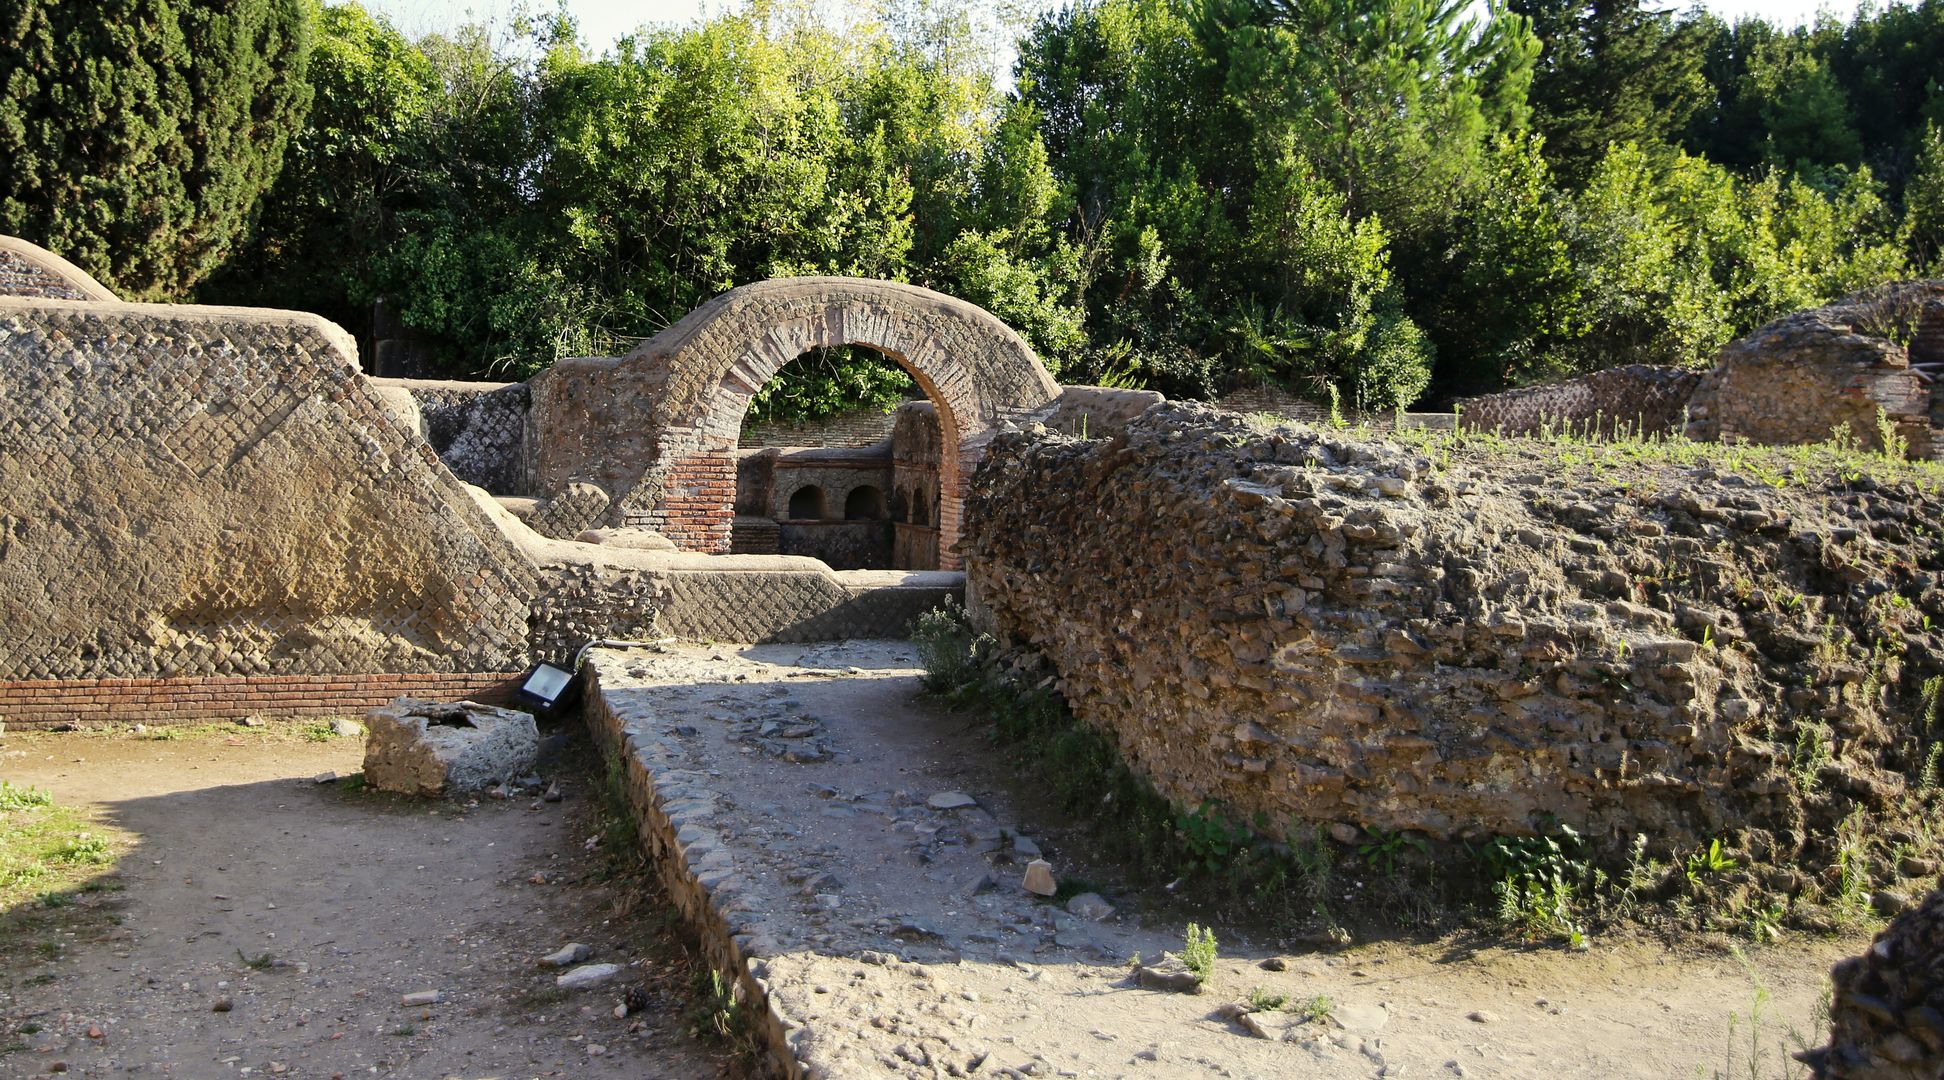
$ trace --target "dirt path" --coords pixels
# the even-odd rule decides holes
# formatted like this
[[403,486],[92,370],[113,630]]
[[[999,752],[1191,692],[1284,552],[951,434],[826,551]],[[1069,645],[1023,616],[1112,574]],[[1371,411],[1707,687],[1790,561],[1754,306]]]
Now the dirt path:
[[[661,912],[659,895],[635,896],[629,881],[601,884],[606,859],[585,847],[594,819],[588,775],[595,761],[583,738],[543,759],[541,774],[564,781],[563,803],[521,799],[468,805],[415,803],[310,780],[321,772],[356,773],[362,740],[305,741],[289,728],[205,732],[175,742],[127,735],[9,735],[0,746],[0,778],[50,789],[59,801],[87,807],[131,838],[108,909],[61,922],[37,919],[0,946],[0,1046],[0,1075],[158,1076],[453,1077],[622,1076],[687,1080],[724,1075],[721,1053],[687,1033],[691,971]],[[620,982],[575,994],[561,993],[536,958],[571,940],[595,946],[596,958],[634,965]],[[620,1019],[612,1014],[628,984],[644,987],[644,1009]],[[440,990],[440,1004],[406,1008],[401,995]]]
[[[1338,953],[1282,954],[1277,942],[1226,930],[1209,992],[1186,996],[1130,986],[1126,958],[1180,949],[1189,912],[1153,891],[1127,886],[1088,852],[1086,837],[990,747],[981,717],[939,710],[920,699],[909,643],[857,642],[814,647],[693,648],[595,653],[602,695],[685,816],[682,841],[759,941],[761,972],[784,1015],[805,1027],[798,1053],[833,1077],[969,1075],[1084,1076],[1644,1078],[1801,1076],[1786,1054],[1791,1030],[1813,1039],[1828,966],[1868,941],[1794,939],[1749,953],[1672,953],[1656,945],[1597,939],[1588,953],[1451,939],[1423,944],[1378,941]],[[1096,923],[1024,892],[1015,836],[1027,836],[1063,876],[1085,876],[1117,909]],[[1305,1022],[1288,1013],[1262,1013],[1258,1035],[1219,1011],[1256,990],[1297,1003],[1320,1001],[1327,1018]]]

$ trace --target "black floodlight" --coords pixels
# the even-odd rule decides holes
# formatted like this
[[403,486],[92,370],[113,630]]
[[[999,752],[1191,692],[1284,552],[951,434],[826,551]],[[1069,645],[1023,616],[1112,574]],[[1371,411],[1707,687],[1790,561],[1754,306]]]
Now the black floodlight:
[[535,664],[520,683],[518,691],[522,696],[537,704],[541,711],[549,713],[569,698],[575,678],[575,672],[544,662]]

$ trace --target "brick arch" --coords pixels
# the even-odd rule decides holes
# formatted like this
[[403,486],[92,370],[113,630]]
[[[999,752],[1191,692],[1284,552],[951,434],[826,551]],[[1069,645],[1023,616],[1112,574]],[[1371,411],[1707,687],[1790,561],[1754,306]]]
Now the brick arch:
[[[736,479],[734,452],[749,401],[786,363],[815,348],[869,346],[909,372],[936,408],[944,445],[957,451],[940,454],[940,566],[952,567],[966,484],[998,424],[1043,408],[1059,394],[1059,388],[1025,340],[997,318],[973,304],[917,286],[855,278],[788,278],[742,286],[718,296],[619,360],[585,361],[564,379],[577,379],[589,394],[606,393],[638,401],[648,415],[635,414],[633,444],[644,451],[639,469],[629,467],[604,448],[600,421],[583,426],[574,439],[585,449],[574,461],[539,467],[541,484],[557,483],[575,471],[600,478],[615,496],[612,519],[657,528],[687,550],[728,553]],[[576,393],[572,384],[540,389],[535,398]],[[614,446],[631,443],[617,430]]]

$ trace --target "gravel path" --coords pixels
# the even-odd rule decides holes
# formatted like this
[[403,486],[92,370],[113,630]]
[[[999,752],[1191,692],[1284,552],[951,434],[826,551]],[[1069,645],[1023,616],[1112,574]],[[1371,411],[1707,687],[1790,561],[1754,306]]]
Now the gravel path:
[[[690,972],[657,912],[658,896],[636,896],[599,883],[606,861],[585,848],[591,817],[585,778],[594,758],[581,740],[543,763],[542,774],[563,780],[565,802],[491,801],[473,805],[408,801],[311,781],[316,774],[360,769],[360,738],[308,742],[275,725],[266,731],[205,732],[177,741],[90,734],[8,736],[0,750],[0,777],[50,789],[59,800],[92,809],[133,839],[117,870],[122,887],[111,906],[63,930],[37,919],[43,939],[0,942],[0,1046],[0,1075],[218,1077],[612,1077],[688,1079],[724,1075],[720,1054],[685,1031]],[[596,958],[632,965],[623,979],[597,989],[562,995],[535,959],[570,940],[595,946]],[[625,1018],[612,1015],[627,985],[642,987],[644,1009]],[[403,995],[438,990],[437,1004],[404,1008]]]

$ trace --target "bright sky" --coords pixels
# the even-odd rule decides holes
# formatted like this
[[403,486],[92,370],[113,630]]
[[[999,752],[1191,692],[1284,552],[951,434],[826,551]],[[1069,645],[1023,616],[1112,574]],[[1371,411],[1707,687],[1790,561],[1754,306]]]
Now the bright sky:
[[[703,16],[741,7],[739,0],[568,0],[567,7],[576,16],[584,39],[597,53],[642,24],[684,24]],[[399,28],[411,33],[452,27],[472,20],[503,20],[519,0],[361,0],[368,9],[387,13]],[[1847,20],[1855,11],[1859,0],[1705,0],[1705,6],[1726,19],[1756,14],[1784,23],[1807,22],[1822,10]],[[553,10],[553,0],[533,0],[528,6],[537,10]],[[1029,0],[1028,6],[1058,6],[1048,0]],[[1686,6],[1686,0],[1677,0],[1668,6]]]

